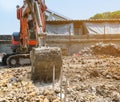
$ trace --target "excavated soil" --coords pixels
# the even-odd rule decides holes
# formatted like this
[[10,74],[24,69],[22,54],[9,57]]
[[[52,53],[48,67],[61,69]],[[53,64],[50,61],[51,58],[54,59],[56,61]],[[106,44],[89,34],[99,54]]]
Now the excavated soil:
[[[66,89],[67,90],[63,90],[63,93],[66,93],[66,101],[69,102],[120,102],[120,58],[118,57],[109,56],[103,55],[81,56],[76,55],[74,56],[63,57],[63,74],[62,79],[63,79],[62,83],[64,88],[66,87]],[[59,102],[58,94],[60,93],[60,89],[59,85],[55,87],[55,91],[52,90],[52,88],[48,88],[43,85],[36,86],[30,79],[31,66],[28,67],[26,67],[7,69],[1,69],[0,72],[0,101],[3,102],[9,102],[11,99],[11,102],[21,102],[20,100],[25,101],[31,102],[32,101],[39,102],[40,99],[41,101],[40,102],[47,102],[45,101],[44,100],[50,100],[48,102]],[[67,82],[66,86],[65,85],[64,87],[66,81]]]
[[[62,79],[62,95],[64,99],[63,100],[67,102],[120,102],[120,57],[115,55],[116,56],[111,56],[110,54],[100,53],[93,53],[94,49],[92,52],[90,49],[86,51],[85,50],[81,53],[70,56],[63,57],[63,63],[62,70],[63,68]],[[56,83],[55,85],[55,89],[52,88],[51,85],[45,85],[41,83],[37,84],[32,82],[30,78],[31,72],[31,67],[22,67],[9,69],[7,68],[3,68],[1,65],[0,74],[0,102],[60,102],[59,96],[60,92],[60,83]],[[92,53],[85,53],[91,51]],[[105,52],[107,51],[102,51]]]
[[1,69],[0,72],[0,102],[60,102],[60,100],[58,96],[56,94],[52,89],[52,86],[49,84],[35,83],[34,84],[30,78],[30,76],[31,68],[29,67],[24,67],[19,68],[5,69]]
[[109,56],[103,55],[99,55],[93,56],[93,55],[91,56],[73,56],[65,57],[64,60],[64,64],[63,66],[64,72],[63,72],[66,77],[68,85],[67,88],[67,94],[68,102],[75,102],[73,101],[82,102],[120,102],[120,58],[118,57]]

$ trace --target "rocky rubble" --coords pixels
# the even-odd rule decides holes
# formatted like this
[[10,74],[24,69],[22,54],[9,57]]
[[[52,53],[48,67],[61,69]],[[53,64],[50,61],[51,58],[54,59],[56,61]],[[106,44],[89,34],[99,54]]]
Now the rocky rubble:
[[59,98],[57,96],[53,90],[49,88],[39,87],[35,86],[34,82],[33,84],[32,82],[28,76],[30,72],[30,68],[19,68],[17,69],[4,69],[0,70],[0,102],[60,102]]
[[[66,102],[120,102],[120,57],[116,56],[112,56],[103,54],[78,54],[74,56],[69,56],[63,57],[63,74],[62,78],[63,78],[62,84],[63,89],[62,91],[64,95],[65,97],[66,95]],[[60,94],[60,87],[55,85],[56,87],[54,92],[52,88],[44,86],[45,85],[37,85],[32,82],[30,78],[31,67],[30,66],[28,67],[24,67],[9,69],[0,69],[0,102],[51,102],[60,102],[58,95]]]
[[106,55],[97,55],[95,56],[79,56],[65,57],[64,60],[64,74],[66,77],[69,84],[68,83],[67,94],[68,102],[120,102],[120,58]]

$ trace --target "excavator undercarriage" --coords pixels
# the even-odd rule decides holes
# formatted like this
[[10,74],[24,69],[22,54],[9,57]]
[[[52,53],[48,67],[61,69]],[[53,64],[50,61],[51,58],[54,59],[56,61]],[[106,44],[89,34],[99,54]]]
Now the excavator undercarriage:
[[30,65],[31,61],[30,63],[30,54],[6,54],[8,55],[4,55],[2,59],[2,61],[3,65],[7,65],[9,68],[14,67],[18,67],[23,66]]

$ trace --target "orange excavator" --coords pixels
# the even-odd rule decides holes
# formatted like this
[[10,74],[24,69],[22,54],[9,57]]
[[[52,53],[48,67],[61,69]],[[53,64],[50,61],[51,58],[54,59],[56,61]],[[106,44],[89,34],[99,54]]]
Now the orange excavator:
[[46,34],[44,33],[45,29],[45,20],[44,13],[46,9],[45,1],[43,0],[24,0],[24,3],[22,7],[17,6],[17,19],[20,20],[20,32],[14,32],[12,36],[12,48],[13,52],[14,53],[5,55],[2,60],[3,63],[10,67],[22,66],[31,64],[32,68],[31,69],[32,76],[31,76],[33,80],[37,80],[47,82],[51,82],[53,79],[53,74],[55,80],[59,79],[61,71],[62,61],[61,53],[61,49],[57,47],[46,47],[45,44],[45,38]]
[[[17,19],[20,20],[20,32],[14,32],[12,35],[12,44],[11,49],[12,47],[13,54],[8,54],[3,57],[3,63],[6,64],[11,67],[15,66],[19,66],[27,64],[30,64],[29,55],[30,57],[29,53],[33,47],[37,47],[39,44],[38,38],[38,34],[42,34],[45,30],[45,24],[44,13],[46,9],[46,6],[44,1],[42,0],[24,0],[24,3],[22,7],[17,6]],[[44,36],[43,37],[44,39]]]

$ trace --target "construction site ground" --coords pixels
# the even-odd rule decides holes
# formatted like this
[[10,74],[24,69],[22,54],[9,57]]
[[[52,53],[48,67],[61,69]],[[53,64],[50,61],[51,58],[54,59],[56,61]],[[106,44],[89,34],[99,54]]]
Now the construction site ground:
[[[63,101],[70,102],[120,102],[120,57],[118,56],[114,56],[103,54],[96,55],[94,54],[83,54],[80,53],[69,56],[63,56],[63,63],[62,70],[63,68],[62,79],[62,85],[63,89],[62,92],[64,97],[62,98],[67,98]],[[0,102],[20,102],[24,101],[33,102],[60,102],[59,98],[60,92],[60,87],[58,82],[57,84],[56,82],[54,92],[53,90],[51,86],[51,85],[38,84],[34,84],[31,80],[30,78],[31,66],[15,68],[7,68],[4,66],[0,66]]]

